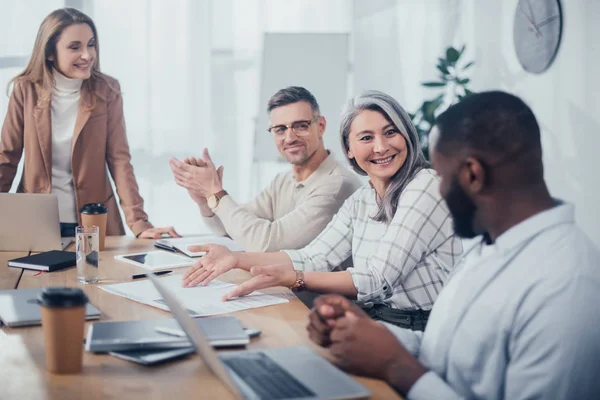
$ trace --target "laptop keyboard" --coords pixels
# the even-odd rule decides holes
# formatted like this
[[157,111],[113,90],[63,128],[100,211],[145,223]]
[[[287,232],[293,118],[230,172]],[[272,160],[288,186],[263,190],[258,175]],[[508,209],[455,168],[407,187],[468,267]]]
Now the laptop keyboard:
[[263,400],[270,400],[311,397],[316,397],[315,393],[310,390],[277,364],[270,358],[264,354],[259,352],[253,352],[221,360],[231,369]]

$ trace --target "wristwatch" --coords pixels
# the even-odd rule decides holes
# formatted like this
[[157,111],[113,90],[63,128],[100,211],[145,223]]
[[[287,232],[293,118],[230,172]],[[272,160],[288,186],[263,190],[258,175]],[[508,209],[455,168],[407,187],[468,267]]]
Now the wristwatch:
[[221,190],[221,191],[211,195],[207,198],[207,203],[210,209],[213,210],[218,206],[219,202],[222,198],[228,194],[225,190]]
[[306,290],[306,288],[304,280],[304,273],[305,272],[296,270],[295,272],[296,274],[296,280],[293,285],[292,285],[288,288],[292,290],[292,291],[297,292]]

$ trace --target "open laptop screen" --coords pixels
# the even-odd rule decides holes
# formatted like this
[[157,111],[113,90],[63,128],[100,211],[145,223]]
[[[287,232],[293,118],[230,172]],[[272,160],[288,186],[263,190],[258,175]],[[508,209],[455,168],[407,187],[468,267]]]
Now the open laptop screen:
[[237,396],[241,398],[242,396],[229,374],[201,330],[196,325],[193,320],[181,304],[160,281],[160,278],[150,272],[147,275],[152,282],[189,339],[195,347],[197,352],[206,364],[209,369]]

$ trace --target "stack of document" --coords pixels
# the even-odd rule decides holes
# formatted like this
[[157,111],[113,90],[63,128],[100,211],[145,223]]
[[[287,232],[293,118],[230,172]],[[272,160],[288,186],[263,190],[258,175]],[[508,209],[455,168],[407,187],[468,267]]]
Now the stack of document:
[[204,235],[205,236],[188,237],[168,239],[160,239],[155,242],[155,246],[164,249],[173,251],[178,250],[190,257],[198,257],[203,256],[206,252],[195,252],[188,250],[189,246],[208,244],[218,244],[226,247],[230,250],[236,252],[245,251],[231,239],[227,237]]
[[[198,286],[191,288],[182,288],[183,275],[179,274],[160,279],[165,285],[179,300],[192,316],[206,316],[224,314],[249,309],[284,303],[288,302],[287,296],[273,295],[268,295],[261,292],[255,292],[249,295],[222,302],[223,296],[231,291],[236,285],[216,280],[205,286]],[[165,310],[169,309],[150,280],[140,281],[98,286],[103,290],[135,301],[153,306]]]

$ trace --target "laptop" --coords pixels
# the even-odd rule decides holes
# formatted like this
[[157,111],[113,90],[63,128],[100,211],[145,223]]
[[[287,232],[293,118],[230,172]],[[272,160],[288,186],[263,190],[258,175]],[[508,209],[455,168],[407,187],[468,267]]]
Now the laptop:
[[[35,325],[41,324],[41,309],[37,302],[37,298],[43,288],[29,288],[23,289],[0,290],[0,320],[9,327],[15,327]],[[98,319],[102,313],[95,307],[88,303],[86,306],[86,320]]]
[[0,238],[0,251],[31,251],[38,252],[52,250],[61,250],[67,247],[73,238],[61,239],[60,230],[58,200],[55,194],[0,193]]
[[290,399],[294,398],[317,399],[356,399],[369,397],[371,392],[305,346],[231,352],[218,355],[211,346],[205,336],[179,302],[153,273],[147,273],[149,277],[185,333],[208,368],[237,397],[249,399]]

